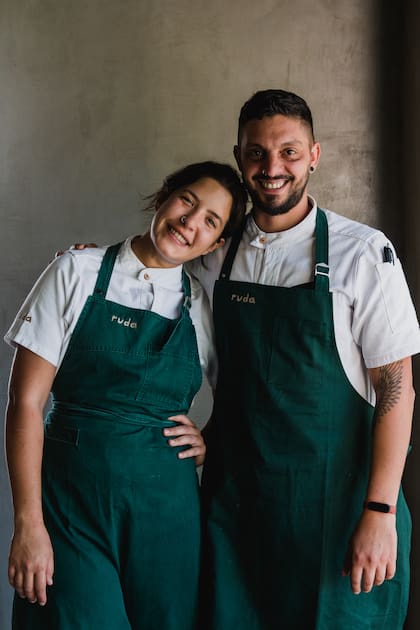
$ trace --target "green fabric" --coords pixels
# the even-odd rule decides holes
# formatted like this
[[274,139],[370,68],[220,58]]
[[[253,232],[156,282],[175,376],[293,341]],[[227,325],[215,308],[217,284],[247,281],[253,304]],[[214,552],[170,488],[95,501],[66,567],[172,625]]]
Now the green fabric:
[[348,543],[362,510],[368,478],[372,440],[373,408],[353,389],[343,370],[335,343],[332,304],[328,274],[328,229],[325,214],[318,210],[316,233],[316,273],[313,283],[291,288],[268,286],[228,280],[235,253],[230,253],[215,288],[214,311],[220,371],[216,393],[215,414],[208,440],[208,453],[203,475],[204,537],[202,627],[217,630],[400,630],[406,613],[409,582],[409,548],[411,521],[402,492],[398,501],[398,564],[396,577],[368,594],[352,595],[348,578],[341,576]]
[[[150,312],[126,307],[104,300],[119,245],[108,249],[102,264],[93,296],[88,298],[53,386],[54,404],[46,422],[43,467],[43,496],[45,521],[51,536],[55,555],[54,585],[48,589],[48,601],[44,609],[15,597],[13,629],[18,630],[157,630],[193,630],[196,626],[200,541],[198,482],[193,459],[181,460],[162,434],[162,427],[174,425],[167,416],[187,411],[202,380],[194,329],[188,311],[188,297],[178,320],[170,320]],[[184,275],[184,289],[189,297],[189,283]]]

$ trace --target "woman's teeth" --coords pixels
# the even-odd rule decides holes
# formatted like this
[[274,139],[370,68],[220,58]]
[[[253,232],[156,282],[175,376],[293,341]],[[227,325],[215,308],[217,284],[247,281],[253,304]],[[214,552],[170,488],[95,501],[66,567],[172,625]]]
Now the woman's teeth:
[[189,245],[188,241],[179,233],[173,228],[169,226],[169,230],[172,235],[182,244],[185,245]]

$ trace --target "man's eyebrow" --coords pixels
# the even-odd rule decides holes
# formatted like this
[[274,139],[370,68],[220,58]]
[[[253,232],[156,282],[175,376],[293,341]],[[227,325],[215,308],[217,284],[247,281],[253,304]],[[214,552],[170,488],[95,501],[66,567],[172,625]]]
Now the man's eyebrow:
[[[293,144],[297,144],[301,145],[305,144],[300,139],[291,139],[283,142],[279,145],[282,147]],[[264,145],[263,145],[256,141],[252,141],[247,142],[246,147],[249,148],[254,147],[258,147],[264,149]]]

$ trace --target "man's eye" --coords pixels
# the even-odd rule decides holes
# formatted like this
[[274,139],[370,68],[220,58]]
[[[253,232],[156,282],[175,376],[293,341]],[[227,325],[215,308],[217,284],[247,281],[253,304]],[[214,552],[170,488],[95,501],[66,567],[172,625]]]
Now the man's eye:
[[251,150],[248,152],[248,156],[252,159],[259,159],[262,157],[263,153],[262,151],[258,149],[253,149],[255,150]]

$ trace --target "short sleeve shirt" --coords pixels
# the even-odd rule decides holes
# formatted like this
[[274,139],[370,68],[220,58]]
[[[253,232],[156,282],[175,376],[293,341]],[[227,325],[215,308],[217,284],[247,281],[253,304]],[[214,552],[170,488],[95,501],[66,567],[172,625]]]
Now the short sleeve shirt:
[[[416,314],[400,261],[392,245],[383,233],[370,227],[326,210],[329,234],[330,289],[333,296],[333,311],[336,342],[340,358],[349,381],[360,395],[373,404],[376,398],[367,372],[367,368],[379,367],[417,353],[420,349],[420,332]],[[311,197],[312,209],[302,222],[287,231],[266,234],[260,230],[250,214],[233,265],[231,275],[232,280],[285,287],[291,287],[310,282],[314,276],[314,261],[315,227],[317,204]],[[197,277],[207,294],[211,308],[214,284],[218,277],[229,242],[224,247],[207,256],[204,265],[198,260],[189,263],[190,272]],[[393,262],[384,262],[384,248],[390,248]],[[209,380],[215,382],[216,374],[212,373]],[[209,338],[208,346],[213,346],[213,339]]]
[[[4,338],[12,346],[20,345],[40,356],[58,368],[62,361],[72,334],[87,298],[92,294],[106,247],[79,250],[70,250],[52,262],[41,275],[21,307],[11,327]],[[132,236],[123,243],[116,259],[106,298],[126,306],[152,311],[172,319],[178,317],[184,300],[181,266],[167,269],[157,268],[146,268],[135,255],[131,247]],[[193,303],[191,313],[199,341],[207,340],[212,337],[211,320],[208,315],[209,311],[202,303],[208,300],[197,281],[192,279],[191,284]],[[200,354],[203,369],[207,370],[206,356]],[[204,318],[200,317],[203,310]]]

